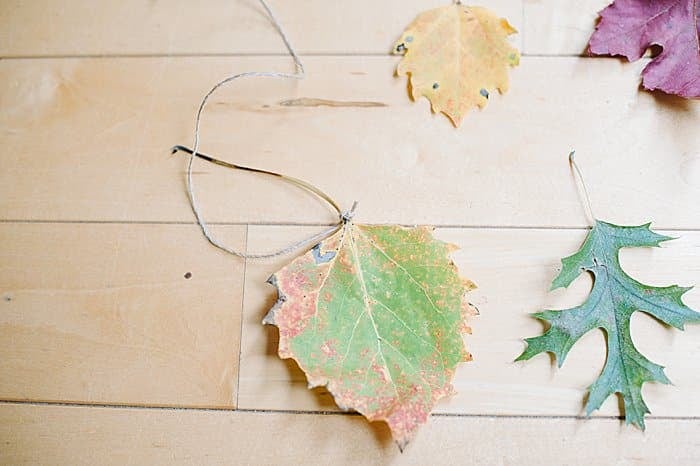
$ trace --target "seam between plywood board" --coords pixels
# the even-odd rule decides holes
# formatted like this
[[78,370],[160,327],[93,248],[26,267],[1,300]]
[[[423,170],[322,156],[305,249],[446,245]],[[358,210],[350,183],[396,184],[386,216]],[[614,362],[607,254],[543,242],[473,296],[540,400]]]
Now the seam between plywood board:
[[369,423],[357,416],[319,416],[278,413],[169,411],[165,410],[121,410],[73,407],[2,405],[0,411],[0,437],[4,447],[0,452],[0,461],[10,463],[36,463],[39,458],[50,458],[60,463],[81,464],[109,463],[170,464],[176,463],[271,464],[287,463],[301,459],[307,464],[454,464],[455,458],[477,458],[477,462],[513,464],[577,464],[584,460],[592,464],[627,463],[643,460],[662,463],[672,457],[677,464],[694,464],[697,450],[691,439],[697,437],[698,423],[672,420],[649,420],[646,433],[621,427],[619,420],[603,420],[584,422],[574,419],[505,419],[434,417],[419,433],[406,452],[400,453],[391,439],[388,429],[381,423]]
[[[0,294],[0,398],[35,399],[177,405],[232,406],[235,402],[244,275],[243,264],[209,247],[195,225],[43,224],[3,224],[0,229]],[[244,245],[244,226],[216,226],[214,232],[236,247]]]
[[[0,405],[64,407],[95,408],[102,408],[118,410],[132,409],[141,410],[197,412],[210,412],[215,413],[226,412],[272,414],[312,415],[325,416],[346,416],[361,417],[361,413],[341,411],[324,411],[277,409],[253,409],[222,407],[165,406],[157,405],[142,405],[64,402],[9,400],[0,399]],[[443,417],[448,418],[480,418],[503,419],[565,419],[590,421],[625,420],[624,416],[594,415],[589,416],[581,415],[530,415],[482,414],[435,412],[429,415],[435,418]],[[652,420],[699,421],[700,417],[696,416],[657,416],[652,414],[645,417],[646,420]]]
[[[241,315],[242,313],[243,307],[245,300],[245,292],[247,276],[248,258],[243,258],[243,286],[240,303]],[[238,367],[240,368],[241,357],[240,344],[243,331],[242,318],[239,325],[239,332],[237,344],[235,346],[237,350]],[[248,250],[249,225],[246,225],[245,232],[244,246],[242,250],[247,254]],[[240,384],[240,371],[237,371],[236,378],[236,386],[235,390],[236,398],[236,402],[235,406],[237,406],[237,402]]]
[[[585,237],[585,230],[437,229],[437,238],[462,247],[451,256],[463,275],[476,283],[478,288],[469,294],[469,300],[481,309],[481,315],[469,320],[474,333],[465,339],[468,349],[474,356],[474,361],[460,365],[456,372],[454,383],[457,394],[438,405],[434,411],[448,413],[537,414],[574,415],[581,412],[587,387],[599,374],[605,359],[605,344],[598,331],[589,332],[575,345],[564,366],[558,370],[545,354],[527,362],[512,362],[524,348],[523,338],[542,333],[542,324],[528,314],[546,309],[565,309],[581,303],[590,291],[590,278],[584,273],[567,289],[547,292],[560,266],[560,260],[578,250]],[[265,279],[288,262],[288,257],[249,266],[243,318],[239,394],[239,407],[247,409],[296,409],[324,411],[337,409],[329,393],[323,389],[307,390],[306,379],[295,363],[277,358],[277,330],[260,325],[260,320],[277,298],[274,289],[265,283]],[[700,412],[700,406],[688,406],[698,382],[695,362],[684,356],[696,350],[700,326],[688,325],[685,332],[671,331],[640,312],[632,320],[632,335],[643,354],[666,366],[668,375],[677,385],[645,384],[644,393],[653,412],[664,415],[676,415]],[[639,248],[623,250],[621,256],[623,267],[635,279],[658,286],[678,283],[684,286],[693,285],[700,277],[696,255],[700,253],[698,232],[686,232],[662,249]],[[251,250],[279,247],[315,231],[309,227],[250,226],[249,243]],[[620,412],[614,396],[602,408],[600,415],[612,415]],[[690,307],[700,308],[699,293],[694,289],[683,298]]]
[[[0,219],[0,224],[60,224],[129,225],[197,225],[195,221],[150,221],[94,220],[61,220],[33,219],[29,220],[17,219]],[[430,224],[433,228],[444,229],[487,230],[551,230],[574,231],[589,231],[591,227],[555,225],[475,225],[443,224]],[[330,227],[336,223],[292,222],[235,222],[220,222],[214,221],[205,223],[212,226],[267,226],[290,227]],[[651,228],[677,232],[691,232],[700,231],[700,228],[673,228],[666,227],[658,228],[654,224]],[[402,224],[407,227],[414,226],[416,224]],[[386,224],[385,222],[376,225]]]
[[[637,90],[642,63],[624,65],[615,60],[526,58],[513,73],[513,86],[505,96],[494,96],[484,110],[471,112],[460,129],[454,129],[443,115],[431,116],[427,100],[409,101],[405,80],[393,77],[395,58],[311,57],[306,62],[308,77],[300,82],[246,81],[214,98],[203,123],[203,150],[219,157],[301,178],[329,192],[344,207],[360,200],[357,220],[366,223],[584,227],[586,222],[566,156],[573,147],[587,178],[594,207],[601,217],[622,225],[652,221],[660,228],[700,229],[696,200],[700,194],[700,134],[695,130],[700,122],[700,106],[690,101],[681,115],[673,102]],[[212,83],[212,76],[222,76],[236,69],[283,69],[291,64],[287,58],[61,60],[0,62],[0,77],[13,85],[0,89],[5,111],[0,116],[7,156],[0,174],[0,218],[21,220],[82,221],[191,221],[192,216],[182,184],[187,159],[168,156],[171,145],[191,140],[193,114],[203,91]],[[321,203],[289,186],[197,162],[195,179],[205,219],[223,223],[323,223],[336,220]],[[285,107],[279,103],[293,97],[382,102],[386,107]],[[134,171],[128,169],[135,149],[142,154]],[[139,105],[144,98],[156,101],[151,112]],[[147,136],[139,136],[147,123],[151,129]],[[522,193],[528,193],[528,202],[522,202]]]
[[[288,54],[282,53],[210,53],[192,54],[164,53],[162,54],[114,54],[94,55],[86,54],[64,55],[52,55],[0,56],[0,60],[10,61],[17,60],[74,59],[123,59],[156,58],[245,58],[256,57],[287,58],[291,60]],[[387,53],[336,53],[305,53],[300,55],[303,61],[303,57],[349,57],[362,58],[381,57],[392,58],[398,60],[398,57]],[[524,53],[520,57],[533,58],[549,58],[553,59],[572,58],[586,58],[591,56],[587,54],[578,54],[572,53],[558,54]],[[612,57],[602,57],[611,60],[617,60]]]
[[[264,281],[290,257],[247,263],[210,247],[196,225],[10,224],[0,224],[4,244],[14,244],[14,253],[5,250],[3,290],[12,302],[4,302],[0,322],[15,343],[3,346],[3,398],[72,401],[209,406],[226,406],[229,394],[215,376],[223,371],[231,379],[238,406],[245,408],[335,408],[327,395],[307,391],[303,374],[276,357],[276,331],[259,323],[275,292]],[[462,366],[455,382],[459,395],[437,410],[445,412],[489,412],[515,415],[533,409],[532,397],[545,400],[544,414],[575,414],[587,382],[594,379],[604,347],[594,336],[576,346],[565,368],[552,374],[545,357],[518,366],[510,363],[522,348],[522,338],[539,333],[541,326],[526,314],[545,308],[564,308],[586,295],[586,277],[574,283],[570,290],[547,294],[548,282],[555,276],[560,258],[576,250],[587,230],[515,229],[437,229],[438,237],[464,248],[453,255],[463,274],[481,286],[471,297],[483,312],[472,324],[475,334],[467,339],[476,361]],[[655,407],[665,405],[675,414],[696,373],[680,355],[692,352],[697,327],[689,326],[686,333],[665,331],[653,321],[641,320],[633,324],[633,335],[644,334],[645,353],[660,356],[678,387],[650,387]],[[665,248],[623,251],[622,260],[634,278],[660,285],[676,282],[690,286],[697,277],[697,232],[683,232]],[[317,227],[255,225],[215,227],[239,231],[240,243],[251,250],[265,250],[295,241]],[[107,288],[84,301],[80,290],[98,286],[91,271],[100,269],[105,242],[122,232],[119,261]],[[166,284],[167,295],[179,296],[169,286],[179,283],[193,289],[165,306],[151,290],[132,292],[137,280],[140,288],[150,284]],[[190,364],[173,370],[173,356],[182,354],[182,341],[190,342],[194,335],[207,336],[207,352],[198,347],[185,353]],[[160,384],[140,388],[136,382],[142,366],[161,372]],[[212,277],[230,274],[231,267],[241,273],[241,290],[232,292],[226,282],[212,281]],[[118,304],[117,311],[101,312],[99,296],[109,298],[116,288],[128,294],[105,308]],[[79,247],[82,259],[59,268],[42,266],[59,260]],[[52,376],[52,384],[39,383],[55,366],[73,368],[68,378]],[[223,322],[230,327],[230,338],[215,333]],[[232,354],[228,348],[241,337],[240,354]],[[193,280],[184,280],[181,274],[195,265]],[[131,327],[150,329],[146,335],[128,333]],[[690,292],[688,304],[696,308],[697,292]],[[147,323],[156,315],[163,315],[154,328]],[[59,352],[40,350],[61,343]],[[108,371],[98,357],[112,361]],[[215,370],[200,374],[201,368],[213,365]],[[616,412],[611,403],[603,414]],[[152,254],[167,257],[167,261],[152,258]],[[148,247],[158,241],[161,250]],[[79,356],[80,365],[68,364]],[[518,387],[507,380],[519,380]]]

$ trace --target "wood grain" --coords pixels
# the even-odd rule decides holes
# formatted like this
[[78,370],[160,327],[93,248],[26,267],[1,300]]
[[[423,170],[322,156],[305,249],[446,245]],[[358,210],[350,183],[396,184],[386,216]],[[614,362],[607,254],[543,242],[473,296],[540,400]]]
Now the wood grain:
[[[53,1],[43,0],[28,2],[5,0],[0,11],[0,56],[133,55],[272,54],[286,52],[283,42],[275,32],[258,0],[213,0],[202,3],[170,0],[159,2],[144,0],[129,0],[104,4],[98,9],[88,0]],[[316,0],[287,1],[270,0],[269,3],[297,51],[304,54],[388,54],[405,27],[423,10],[450,4],[444,0],[356,0],[350,4]],[[485,5],[498,14],[507,18],[518,30],[522,29],[522,6],[520,0],[471,0],[469,5]],[[520,46],[520,37],[515,35],[514,42]]]
[[585,53],[587,45],[597,21],[598,12],[610,4],[612,0],[523,0],[523,11],[526,19],[523,32],[524,40],[523,52],[527,54],[548,55],[579,55]]
[[[431,116],[427,100],[410,101],[405,80],[393,76],[398,57],[389,55],[394,40],[420,11],[449,3],[445,0],[269,1],[307,68],[301,82],[242,81],[214,96],[203,121],[203,150],[228,160],[281,172],[313,182],[347,207],[359,199],[358,222],[442,225],[436,235],[463,247],[453,256],[464,274],[481,286],[471,297],[481,310],[466,341],[476,360],[459,368],[455,383],[458,394],[444,402],[404,455],[398,453],[384,424],[369,424],[359,416],[340,414],[327,393],[307,390],[303,375],[293,363],[276,358],[276,330],[259,324],[275,293],[263,280],[287,261],[241,261],[210,247],[194,224],[184,188],[185,157],[168,155],[172,144],[191,144],[195,110],[203,93],[224,76],[248,70],[292,71],[292,62],[256,0],[90,2],[86,0],[4,0],[0,9],[0,264],[0,464],[538,464],[695,464],[700,454],[700,377],[695,355],[700,351],[700,325],[676,332],[638,313],[631,324],[635,342],[653,361],[665,365],[673,386],[647,384],[643,393],[652,411],[645,433],[623,426],[617,401],[610,398],[592,420],[579,419],[585,388],[599,373],[606,353],[600,333],[592,332],[576,345],[560,370],[544,354],[524,364],[511,362],[524,346],[521,338],[538,334],[543,327],[527,314],[547,307],[560,308],[581,303],[591,283],[583,276],[569,290],[547,291],[562,258],[578,248],[588,225],[565,157],[573,148],[585,173],[596,215],[622,225],[651,221],[678,239],[661,248],[623,251],[623,265],[637,279],[654,285],[700,283],[700,103],[637,90],[645,59],[631,65],[615,59],[580,58],[605,0],[473,0],[505,17],[521,32],[512,38],[524,55],[505,96],[493,95],[486,109],[470,113],[456,131],[444,116]],[[196,163],[195,177],[203,211],[216,234],[233,247],[265,252],[300,238],[335,219],[319,201],[277,181]],[[692,290],[685,302],[700,310],[700,291]]]
[[[585,389],[597,378],[604,364],[606,350],[602,332],[591,332],[575,345],[562,368],[558,369],[548,356],[541,355],[528,362],[512,362],[524,349],[523,338],[540,334],[543,326],[528,314],[545,309],[563,309],[580,304],[589,292],[591,280],[583,275],[568,289],[548,293],[551,280],[555,277],[562,258],[576,251],[585,237],[585,230],[437,229],[437,237],[463,247],[453,257],[464,276],[476,282],[479,288],[470,294],[470,300],[481,310],[481,315],[472,319],[473,335],[464,339],[475,360],[459,366],[455,378],[456,395],[438,405],[436,412],[462,414],[514,415],[582,415]],[[287,258],[272,263],[248,263],[244,305],[239,392],[239,406],[247,409],[337,410],[327,390],[307,390],[305,376],[292,360],[281,361],[277,356],[277,329],[261,326],[261,319],[277,298],[274,288],[265,283],[266,278],[285,264]],[[688,325],[684,333],[664,326],[647,316],[637,312],[632,320],[632,335],[640,350],[653,361],[667,367],[667,374],[675,385],[645,384],[643,392],[654,416],[700,416],[700,402],[694,394],[700,383],[697,361],[687,355],[700,352],[700,326]],[[700,232],[674,232],[681,238],[667,243],[663,248],[624,250],[621,256],[623,266],[633,278],[657,286],[673,284],[692,285],[700,275]],[[251,251],[287,243],[310,233],[313,228],[250,226],[248,245]],[[618,415],[620,411],[616,398],[611,397],[595,415]],[[684,301],[690,306],[700,310],[700,289],[687,293]]]
[[[80,224],[33,224],[0,224],[0,358],[0,398],[83,402],[92,403],[235,407],[244,263],[228,255],[211,250],[194,225]],[[234,246],[245,247],[245,226],[218,227],[216,231]]]
[[[269,169],[305,179],[328,192],[345,208],[360,200],[358,218],[360,222],[484,226],[586,227],[587,223],[567,161],[569,151],[576,148],[597,216],[624,225],[652,220],[662,228],[700,229],[700,131],[700,102],[678,101],[637,92],[638,73],[643,64],[623,65],[613,60],[570,58],[526,58],[513,73],[513,88],[502,98],[495,96],[485,110],[470,112],[461,128],[455,130],[444,116],[430,116],[428,101],[410,102],[403,79],[393,78],[394,58],[376,57],[307,57],[307,78],[300,82],[257,80],[241,82],[215,96],[203,123],[201,149],[231,161]],[[289,70],[290,59],[270,57],[216,58],[137,58],[10,60],[0,62],[1,141],[6,149],[0,173],[0,218],[18,220],[193,221],[183,187],[184,155],[169,156],[169,148],[175,143],[191,143],[195,108],[204,90],[228,72],[256,69]],[[293,187],[272,180],[198,163],[196,180],[206,219],[219,222],[264,223],[330,222],[335,220],[321,203]],[[384,103],[384,107],[279,106],[280,101],[301,97]]]
[[696,439],[700,433],[700,423],[696,420],[649,420],[646,433],[623,428],[618,420],[604,419],[583,423],[573,419],[434,417],[402,455],[391,441],[388,430],[381,424],[369,424],[358,416],[338,415],[304,415],[280,413],[220,412],[182,410],[147,410],[46,406],[7,405],[0,405],[0,461],[4,464],[35,464],[50,459],[51,463],[80,465],[85,464],[263,464],[268,465],[296,463],[302,457],[308,465],[347,464],[448,465],[465,462],[480,465],[505,464],[531,465],[552,464],[666,464],[670,457],[676,465],[695,465],[700,449]]

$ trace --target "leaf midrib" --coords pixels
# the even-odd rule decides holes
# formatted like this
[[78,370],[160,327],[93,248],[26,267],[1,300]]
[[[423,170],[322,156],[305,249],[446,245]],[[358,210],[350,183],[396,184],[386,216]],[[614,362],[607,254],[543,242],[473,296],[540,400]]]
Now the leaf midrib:
[[[363,294],[363,302],[365,306],[365,312],[369,317],[373,327],[377,341],[377,354],[381,357],[387,372],[387,375],[397,397],[400,398],[396,384],[393,379],[389,365],[387,364],[385,356],[382,350],[382,338],[379,334],[378,328],[374,319],[369,302],[369,294],[364,280],[364,276],[353,234],[353,230],[350,230],[350,245],[353,256],[353,260],[356,266],[356,269]],[[345,228],[352,229],[352,224],[349,222]]]
[[[382,343],[385,343],[406,360],[415,373],[424,383],[429,392],[430,397],[432,397],[433,386],[425,377],[401,351],[389,342],[384,340],[379,333],[379,329],[373,317],[369,304],[370,295],[366,287],[364,279],[364,275],[355,242],[352,232],[356,232],[392,263],[401,269],[410,279],[413,283],[421,289],[426,298],[437,312],[444,320],[444,316],[431,300],[426,291],[404,267],[393,259],[378,245],[368,236],[358,228],[351,225],[350,242],[354,262],[357,264],[359,278],[364,296],[365,310],[361,313],[356,322],[354,329],[366,312],[371,320],[378,343],[378,352],[382,357],[385,366],[398,397],[398,392],[391,376],[389,365],[387,363],[382,350]],[[441,373],[442,383],[444,384],[446,379],[443,353],[434,345],[423,338],[391,309],[378,299],[374,299],[386,309],[421,342],[427,345],[440,356],[439,360],[442,368]],[[352,338],[347,345],[349,350]]]

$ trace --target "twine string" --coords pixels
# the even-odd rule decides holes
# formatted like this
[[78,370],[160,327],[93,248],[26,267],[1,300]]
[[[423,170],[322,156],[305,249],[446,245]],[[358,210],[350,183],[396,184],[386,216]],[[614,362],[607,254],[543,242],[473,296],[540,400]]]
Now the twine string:
[[[346,223],[352,219],[357,203],[355,202],[350,210],[343,212],[332,198],[318,188],[303,180],[270,171],[233,164],[199,152],[201,137],[201,123],[203,112],[210,97],[220,88],[238,79],[253,77],[266,77],[288,79],[303,79],[305,75],[304,67],[281,26],[265,0],[259,0],[270,20],[280,35],[295,64],[296,72],[290,73],[267,71],[255,71],[245,72],[229,76],[216,83],[204,96],[201,101],[196,114],[194,140],[192,149],[179,145],[172,147],[172,153],[181,152],[189,154],[189,161],[187,166],[186,183],[189,202],[198,224],[205,238],[214,246],[233,255],[246,259],[263,259],[272,258],[288,254],[307,245],[323,240],[337,231]],[[249,253],[236,250],[219,241],[211,232],[201,213],[194,188],[193,175],[193,167],[196,157],[227,168],[263,174],[277,177],[317,196],[323,200],[335,210],[339,217],[339,222],[321,232],[273,252],[265,253]]]

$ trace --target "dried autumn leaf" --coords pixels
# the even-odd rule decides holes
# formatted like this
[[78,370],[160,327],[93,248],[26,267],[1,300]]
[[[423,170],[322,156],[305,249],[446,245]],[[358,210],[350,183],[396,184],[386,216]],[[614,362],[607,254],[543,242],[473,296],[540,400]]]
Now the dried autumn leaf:
[[600,21],[590,40],[589,49],[593,55],[618,55],[626,57],[630,61],[635,61],[642,57],[648,48],[653,45],[661,46],[663,50],[644,68],[642,75],[644,88],[648,90],[658,90],[688,98],[700,98],[700,2],[696,0],[617,0],[600,12]]
[[405,446],[421,424],[425,423],[432,408],[438,400],[452,393],[451,379],[458,363],[472,359],[464,347],[462,333],[470,331],[464,320],[473,310],[464,299],[465,292],[473,288],[473,283],[460,278],[456,267],[448,256],[456,247],[433,238],[430,227],[377,226],[357,225],[347,221],[339,231],[273,275],[269,281],[278,288],[279,299],[264,319],[264,323],[277,325],[280,334],[279,357],[295,359],[307,376],[309,387],[326,386],[341,409],[358,411],[371,421],[382,420],[387,422],[399,447]]
[[641,390],[643,383],[650,381],[670,383],[663,371],[663,367],[649,361],[635,348],[630,331],[630,318],[635,311],[644,312],[669,325],[682,330],[685,323],[700,321],[700,313],[693,311],[682,302],[682,295],[690,289],[676,286],[654,287],[642,284],[627,275],[621,267],[618,256],[620,249],[628,247],[651,247],[673,238],[657,234],[651,231],[648,224],[640,226],[622,226],[598,221],[577,253],[562,260],[562,270],[552,285],[552,289],[569,286],[584,270],[594,275],[594,283],[589,297],[583,304],[571,309],[559,311],[549,310],[534,314],[535,317],[549,323],[550,327],[543,335],[526,339],[528,346],[516,360],[527,360],[542,352],[553,352],[560,368],[569,351],[579,338],[591,330],[600,328],[605,331],[607,343],[607,360],[601,375],[590,387],[586,408],[587,415],[598,408],[611,394],[621,393],[624,403],[626,423],[633,423],[644,430],[644,415],[650,411],[642,398]]
[[517,31],[504,19],[500,18],[485,8],[455,4],[427,11],[419,15],[405,31],[394,47],[394,53],[405,54],[397,68],[397,75],[408,75],[413,100],[425,95],[430,101],[433,112],[442,112],[447,115],[455,126],[459,126],[466,112],[474,106],[485,107],[490,93],[497,88],[502,94],[508,90],[508,67],[519,64],[519,52],[508,43],[507,37]]

